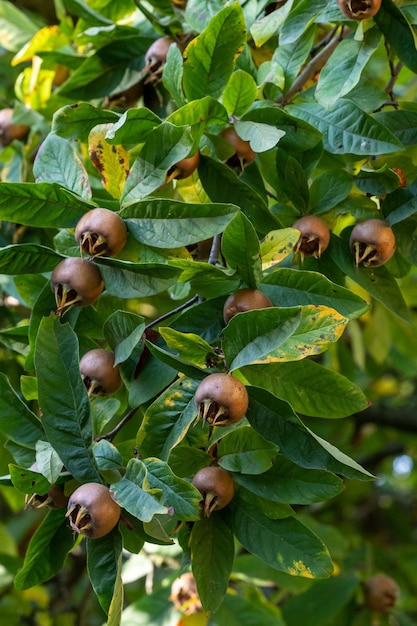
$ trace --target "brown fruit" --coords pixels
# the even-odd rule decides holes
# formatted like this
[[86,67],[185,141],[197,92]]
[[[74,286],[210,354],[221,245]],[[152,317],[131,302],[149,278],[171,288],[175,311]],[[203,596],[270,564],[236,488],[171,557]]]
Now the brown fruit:
[[25,138],[29,131],[29,126],[25,125],[15,124],[12,123],[12,118],[14,112],[12,108],[6,108],[1,110],[0,111],[0,146],[7,146],[14,140],[20,140]]
[[380,266],[387,262],[394,254],[396,246],[395,236],[391,228],[385,221],[378,219],[371,219],[356,224],[351,233],[349,244],[351,251],[355,257],[356,265],[362,264],[366,267],[375,267]]
[[80,372],[89,395],[108,395],[114,393],[121,387],[122,383],[119,366],[114,366],[115,356],[113,352],[99,348],[91,350],[84,354],[80,361],[79,366]]
[[193,478],[192,483],[200,492],[203,497],[202,504],[205,517],[209,517],[213,511],[223,509],[232,499],[234,495],[234,481],[230,474],[222,468],[217,466],[204,467],[196,473]]
[[105,485],[97,483],[86,483],[77,488],[69,498],[66,516],[69,520],[71,528],[76,532],[90,538],[99,538],[104,536],[111,532],[118,522],[120,518],[121,509],[112,497],[109,490]]
[[384,574],[378,574],[369,578],[364,584],[364,593],[366,605],[372,610],[384,614],[388,613],[394,606],[400,595],[400,588],[394,579]]
[[328,246],[330,239],[330,232],[328,226],[321,218],[311,215],[307,215],[297,220],[292,226],[294,228],[300,231],[300,236],[294,248],[294,251],[302,256],[312,256],[316,258],[320,258],[321,254],[325,251]]
[[54,509],[58,509],[67,506],[68,499],[61,487],[53,484],[46,494],[43,495],[35,494],[28,495],[25,500],[25,508],[41,508],[46,507]]
[[202,606],[200,601],[194,576],[191,572],[186,572],[174,580],[171,586],[171,591],[169,599],[174,605],[174,609],[181,612],[185,615],[193,615],[202,611]]
[[215,373],[209,375],[201,381],[197,389],[195,395],[195,402],[198,408],[198,416],[212,425],[217,426],[227,426],[240,420],[246,413],[248,406],[248,396],[246,388],[241,381],[229,374],[221,373]]
[[179,180],[184,179],[192,175],[197,168],[199,164],[200,158],[200,153],[198,149],[194,154],[190,157],[185,158],[179,161],[175,164],[167,171],[166,178],[165,182],[163,186],[167,185],[174,179]]
[[122,218],[115,212],[105,208],[95,208],[84,214],[77,224],[75,231],[75,238],[80,247],[81,253],[84,252],[92,257],[101,256],[116,256],[124,247],[127,240],[127,231],[126,226]]
[[150,83],[157,83],[160,81],[163,69],[166,62],[168,52],[171,45],[178,45],[174,39],[164,36],[154,41],[148,49],[145,55],[145,67],[144,71],[148,77],[145,80],[145,84]]
[[[231,126],[221,131],[220,136],[232,146],[239,163],[242,168],[253,162],[256,156],[256,152],[251,148],[249,142],[240,138],[233,126]],[[234,166],[235,164],[232,156],[227,162],[228,165]]]
[[223,314],[224,322],[227,324],[233,316],[238,313],[258,309],[273,307],[273,305],[269,298],[261,291],[257,289],[243,288],[233,293],[226,299],[223,310]]
[[68,257],[61,261],[54,269],[51,276],[51,287],[54,292],[57,306],[57,312],[59,315],[63,314],[71,308],[77,306],[87,306],[93,303],[100,295],[104,289],[104,285],[99,270],[96,265],[90,261],[76,257]]
[[341,11],[350,19],[359,20],[370,18],[376,15],[381,6],[381,0],[338,0],[338,4]]

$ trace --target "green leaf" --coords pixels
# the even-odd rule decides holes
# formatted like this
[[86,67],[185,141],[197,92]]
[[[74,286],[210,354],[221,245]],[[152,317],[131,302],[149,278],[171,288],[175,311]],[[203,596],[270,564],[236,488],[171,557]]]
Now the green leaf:
[[167,327],[160,327],[159,331],[170,350],[176,351],[180,358],[199,367],[204,368],[211,362],[215,364],[220,358],[211,345],[195,333],[182,333],[171,328]]
[[211,96],[205,96],[198,100],[190,102],[177,109],[167,117],[167,121],[178,126],[190,126],[193,134],[194,140],[197,144],[200,136],[207,127],[214,124],[223,125],[228,124],[229,120],[227,111],[223,105]]
[[119,481],[111,485],[111,491],[117,503],[138,519],[144,522],[150,522],[155,514],[168,514],[168,509],[158,501],[160,493],[153,492],[147,486],[147,473],[146,466],[139,460],[135,458],[131,458],[128,463],[124,477]]
[[194,521],[199,519],[200,515],[199,505],[201,498],[200,492],[187,481],[176,476],[166,462],[155,458],[152,458],[143,460],[148,472],[147,477],[149,485],[152,489],[157,489],[162,491],[162,500],[170,510],[172,509],[174,515],[180,519],[186,521]]
[[40,471],[48,480],[50,484],[54,484],[57,480],[63,470],[63,463],[59,456],[50,443],[42,440],[39,440],[36,444],[36,463]]
[[[261,624],[264,626],[286,626],[282,618],[280,609],[273,603],[265,600],[263,595],[250,593],[244,596],[237,594],[227,593],[223,602],[214,616],[210,617],[210,626],[222,626],[226,624],[229,626],[253,626]],[[272,570],[262,563],[256,558],[257,566],[256,572],[259,573],[259,567],[263,566],[270,571]],[[267,578],[267,585],[274,579],[273,574],[278,575],[275,570],[271,576]],[[257,577],[250,575],[251,580]],[[246,557],[252,557],[252,555],[247,554]]]
[[10,477],[14,486],[23,493],[28,494],[35,494],[42,495],[46,494],[50,487],[50,482],[41,473],[13,464],[9,464]]
[[295,504],[300,505],[324,501],[336,496],[343,491],[343,483],[338,477],[328,471],[301,468],[297,465],[282,455],[278,455],[274,460],[272,468],[260,475],[250,475],[246,472],[233,476],[236,482],[252,492],[273,502]]
[[206,370],[205,368],[201,368],[166,350],[152,343],[147,342],[146,345],[152,355],[159,359],[162,362],[174,369],[176,373],[180,372],[186,376],[199,380],[205,377]]
[[243,70],[239,69],[233,72],[222,94],[222,102],[229,115],[241,116],[250,106],[255,100],[257,93],[257,86],[255,81],[251,75]]
[[169,93],[178,107],[184,104],[184,95],[182,90],[183,70],[183,59],[182,54],[178,46],[173,46],[171,45],[168,50],[167,56],[162,75],[162,81],[165,88]]
[[366,65],[378,46],[380,41],[381,35],[379,29],[374,27],[365,32],[362,40],[354,39],[341,40],[320,73],[315,94],[316,98],[321,105],[327,109],[331,109],[336,102],[347,94],[358,84]]
[[195,523],[192,530],[191,538],[192,569],[197,585],[197,589],[204,611],[216,611],[222,602],[227,590],[234,560],[234,544],[233,533],[228,525],[219,514],[214,513],[207,519],[203,519]]
[[42,182],[38,183],[14,183],[2,182],[0,189],[0,219],[38,228],[70,228],[75,226],[84,213],[92,207],[71,192],[62,188],[59,184]]
[[66,519],[63,514],[62,509],[50,510],[32,537],[26,552],[23,566],[16,575],[14,582],[17,589],[24,590],[41,584],[47,581],[55,575],[62,567],[66,558],[67,554],[72,547],[74,542],[73,534]]
[[404,148],[401,143],[390,130],[381,124],[377,119],[361,110],[354,102],[340,98],[337,108],[329,112],[319,104],[309,103],[301,103],[287,107],[289,113],[310,123],[322,132],[325,149],[334,154],[346,154],[351,153],[359,155],[379,155],[398,151]]
[[231,371],[249,364],[262,361],[273,352],[291,336],[300,323],[302,311],[300,307],[288,308],[290,309],[271,308],[249,311],[233,316],[224,330],[222,346],[226,361]]
[[8,1],[0,1],[0,38],[3,48],[11,52],[16,52],[22,48],[38,31],[38,27],[30,17],[24,12],[20,10]]
[[299,235],[298,231],[292,228],[285,228],[269,232],[263,239],[260,244],[260,251],[263,270],[268,269],[279,263],[289,256],[293,251],[295,245],[299,239]]
[[351,174],[341,169],[331,169],[321,174],[314,179],[310,187],[310,205],[311,213],[317,215],[326,212],[347,198],[352,188],[353,178]]
[[122,615],[124,603],[124,588],[122,578],[122,554],[121,554],[118,561],[117,566],[117,574],[115,580],[114,587],[113,596],[111,600],[108,612],[108,617],[107,626],[120,626]]
[[364,469],[357,463],[339,450],[315,434],[303,424],[287,402],[276,397],[273,393],[259,387],[247,387],[250,399],[247,414],[247,418],[254,429],[267,440],[276,444],[280,448],[280,453],[301,467],[309,469],[325,470],[349,477],[363,480],[372,478],[371,474]]
[[38,380],[39,404],[42,411],[42,422],[49,441],[56,451],[67,469],[79,482],[102,482],[92,449],[92,431],[89,399],[79,371],[79,352],[77,336],[68,324],[62,324],[60,318],[51,317],[41,320],[35,350],[35,367]]
[[86,141],[91,130],[98,124],[116,123],[119,118],[117,113],[94,106],[86,102],[80,102],[64,106],[57,110],[54,114],[52,122],[52,132],[67,139],[76,138],[82,141]]
[[298,212],[304,213],[307,209],[309,205],[309,190],[307,176],[305,171],[298,159],[283,150],[278,149],[276,153],[276,172],[279,183],[279,189],[286,194]]
[[391,130],[391,131],[404,146],[411,146],[417,144],[417,112],[412,110],[398,110],[390,111],[382,110],[374,114],[375,119]]
[[122,114],[109,128],[106,135],[106,141],[111,144],[123,144],[125,147],[130,145],[135,146],[144,142],[153,130],[161,124],[162,120],[152,111],[144,106],[139,108],[129,109]]
[[[276,63],[282,68],[285,78],[285,91],[287,91],[294,81],[303,65],[307,62],[317,34],[315,25],[312,25],[304,34],[302,38],[288,44],[280,44],[274,51],[272,59],[272,63]],[[284,6],[290,9],[291,5],[287,3]]]
[[132,354],[139,344],[141,351],[143,347],[142,336],[145,330],[144,318],[134,313],[127,311],[120,310],[114,312],[106,321],[104,325],[104,333],[109,344],[115,352],[115,365],[126,361]]
[[317,272],[305,270],[298,270],[287,268],[278,268],[273,272],[267,274],[263,280],[261,288],[271,300],[275,306],[301,306],[309,304],[326,306],[337,310],[341,315],[354,319],[360,316],[369,309],[369,305],[362,298],[351,291],[332,282],[325,276]]
[[177,445],[186,435],[188,430],[197,417],[197,410],[194,400],[194,396],[198,383],[189,379],[183,378],[177,380],[152,403],[147,410],[137,434],[136,441],[139,452],[143,458],[154,455],[162,460],[167,460],[171,449]]
[[264,152],[274,147],[278,142],[285,135],[285,131],[263,123],[246,120],[246,121],[235,122],[234,126],[239,136],[244,140],[249,141],[251,148],[258,153]]
[[41,422],[22,400],[12,387],[5,374],[0,372],[0,425],[2,432],[16,443],[33,450],[35,449],[36,443],[39,439],[45,439],[45,434]]
[[189,43],[184,53],[183,86],[185,95],[188,100],[195,100],[208,95],[218,97],[226,85],[233,70],[236,58],[241,51],[246,40],[246,28],[243,10],[237,2],[225,7],[214,16],[205,30]]
[[62,256],[58,254],[53,250],[42,245],[26,243],[14,244],[0,248],[0,271],[4,274],[14,275],[25,274],[34,274],[52,271],[61,259],[62,261]]
[[221,245],[223,255],[230,267],[235,270],[243,282],[251,288],[257,288],[262,276],[262,268],[260,252],[260,244],[255,230],[253,226],[246,216],[242,213],[237,213],[225,229],[223,235]]
[[412,26],[407,19],[403,11],[391,0],[385,0],[374,19],[387,41],[395,50],[400,60],[413,72],[417,72],[417,63],[416,36]]
[[280,31],[280,44],[284,45],[296,41],[304,32],[327,7],[333,0],[317,0],[313,3],[309,0],[302,0],[294,7],[293,7],[289,14]]
[[397,174],[385,164],[380,169],[368,169],[362,168],[354,178],[354,182],[357,188],[363,192],[370,195],[383,197],[388,193],[390,193],[398,189],[399,179]]
[[258,556],[269,565],[276,569],[294,576],[299,576],[309,578],[325,578],[329,577],[333,569],[332,561],[325,546],[311,531],[294,517],[273,520],[267,517],[247,502],[236,498],[231,502],[232,514],[232,529],[238,540],[246,550]]
[[177,248],[193,244],[212,237],[222,232],[238,212],[238,207],[232,204],[209,203],[205,204],[195,204],[166,199],[153,198],[148,200],[131,204],[120,213],[134,238],[144,244],[159,248]]
[[159,293],[165,290],[176,282],[181,271],[174,267],[162,264],[152,263],[139,263],[137,264],[113,258],[100,258],[95,261],[100,266],[100,270],[108,293],[123,298],[132,298],[145,297]]
[[88,201],[91,197],[91,190],[87,172],[80,158],[69,141],[53,133],[49,133],[39,148],[33,166],[33,172],[37,183],[42,182],[58,184],[84,199]]
[[155,191],[164,184],[167,172],[176,163],[189,155],[192,147],[192,141],[189,128],[184,126],[179,127],[168,122],[164,122],[158,126],[149,134],[139,155],[134,161],[126,180],[121,199],[121,208],[128,206]]
[[108,613],[114,593],[118,575],[122,550],[123,546],[120,532],[117,527],[112,532],[101,538],[95,539],[90,539],[86,541],[87,559],[87,567],[89,578],[103,610]]
[[268,470],[275,461],[278,449],[276,446],[267,441],[247,425],[236,429],[225,435],[218,443],[217,454],[220,466],[229,471],[252,475],[262,474]]
[[269,390],[281,398],[289,402],[297,412],[306,415],[335,419],[345,417],[368,408],[369,404],[363,391],[356,385],[339,373],[328,369],[309,359],[286,363],[274,363],[266,365],[249,365],[241,369],[239,378],[243,377],[249,384],[262,387]]
[[259,19],[251,25],[250,32],[257,47],[261,47],[265,43],[278,32],[287,17],[293,3],[285,3],[284,5]]

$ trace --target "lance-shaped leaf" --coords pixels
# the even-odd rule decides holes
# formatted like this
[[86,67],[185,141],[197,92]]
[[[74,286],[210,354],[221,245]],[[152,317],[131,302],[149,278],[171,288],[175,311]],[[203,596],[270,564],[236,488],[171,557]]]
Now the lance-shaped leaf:
[[247,417],[253,428],[266,439],[276,444],[280,448],[280,453],[301,467],[311,469],[325,470],[365,481],[373,476],[353,460],[335,447],[316,435],[304,425],[294,412],[289,404],[264,389],[257,387],[247,387],[250,399]]
[[395,152],[403,149],[403,145],[388,128],[384,126],[375,118],[362,110],[352,101],[340,98],[337,108],[329,112],[320,104],[304,103],[288,106],[289,113],[306,121],[321,131],[323,135],[324,148],[332,153],[337,154],[377,155]]
[[75,226],[84,213],[93,207],[71,192],[54,183],[14,183],[2,182],[0,192],[0,220],[8,221],[39,228],[70,228]]
[[240,369],[239,378],[248,384],[263,387],[290,403],[294,409],[304,415],[309,415],[315,417],[323,417],[335,419],[345,417],[368,408],[369,404],[365,395],[361,389],[344,376],[334,371],[328,369],[309,359],[299,361],[275,363],[264,365],[246,366]]
[[87,540],[87,567],[89,578],[103,610],[108,613],[115,589],[121,563],[121,555],[123,546],[121,533],[117,527],[110,533],[103,537],[92,540]]
[[133,351],[139,346],[140,351],[143,349],[142,336],[145,330],[145,325],[143,317],[128,311],[119,310],[113,313],[106,321],[104,325],[104,332],[109,345],[115,350],[115,365],[124,362],[131,356]]
[[299,238],[299,234],[297,230],[292,228],[286,228],[272,231],[266,235],[260,244],[260,252],[262,260],[262,267],[264,270],[270,268],[284,260],[286,258],[293,252],[294,246],[297,242]]
[[155,128],[161,124],[162,120],[152,111],[144,106],[139,108],[129,109],[124,112],[116,122],[109,127],[106,136],[106,141],[111,144],[136,145],[144,142],[148,136]]
[[249,311],[235,315],[229,322],[223,332],[223,339],[222,346],[226,360],[231,370],[244,366],[262,359],[275,350],[291,336],[300,323],[302,311],[301,307],[288,308],[290,309],[271,308]]
[[41,320],[35,350],[35,367],[38,383],[39,404],[42,411],[42,423],[49,441],[56,451],[67,469],[79,482],[102,482],[92,449],[92,430],[89,399],[79,371],[79,349],[77,336],[68,324],[62,324],[60,318],[51,317]]
[[183,71],[183,89],[188,100],[196,100],[208,95],[217,98],[225,87],[234,69],[236,58],[240,53],[246,40],[246,28],[244,15],[240,4],[234,3],[221,10],[213,17],[205,30],[188,44],[184,54],[185,61]]
[[153,490],[148,487],[146,466],[138,459],[133,458],[129,460],[124,477],[119,481],[111,486],[111,491],[115,499],[120,506],[124,508],[135,517],[143,522],[150,522],[155,514],[167,514],[170,510],[160,502],[161,493],[160,490]]
[[265,439],[261,436],[249,426],[244,426],[233,430],[221,438],[217,446],[217,456],[219,460],[219,465],[229,471],[252,475],[258,475],[262,474],[271,468],[278,451],[278,447]]
[[224,519],[219,514],[213,514],[207,519],[202,519],[194,524],[191,535],[191,546],[192,568],[201,602],[204,610],[215,612],[221,603],[226,593],[232,569],[234,557],[234,542],[233,533]]
[[128,174],[121,198],[121,204],[122,208],[140,200],[162,186],[165,182],[167,171],[180,160],[187,157],[192,147],[192,139],[189,128],[185,126],[176,126],[168,122],[164,122],[157,127],[149,134],[139,155],[135,160]]
[[38,440],[45,439],[45,433],[41,422],[36,416],[21,399],[12,387],[5,374],[0,372],[0,424],[1,430],[8,438],[24,447],[34,450]]
[[173,514],[181,520],[194,521],[200,518],[199,504],[201,499],[201,494],[196,488],[187,481],[176,476],[172,471],[167,462],[154,458],[150,458],[143,461],[148,471],[147,478],[150,488],[161,490],[162,494],[162,500],[166,506],[173,510]]
[[90,130],[99,124],[116,123],[120,115],[112,111],[96,107],[86,102],[80,102],[64,106],[57,110],[54,114],[52,122],[52,131],[61,137],[70,138],[77,138],[83,141],[87,141]]
[[238,277],[234,271],[229,269],[225,269],[205,262],[191,261],[180,259],[171,260],[171,264],[183,270],[178,282],[190,282],[192,289],[200,295],[209,298],[214,298],[223,295],[227,295],[238,288],[240,282]]
[[234,474],[235,481],[254,493],[273,502],[295,504],[309,504],[326,500],[338,495],[343,489],[343,482],[334,474],[328,471],[303,468],[279,454],[275,459],[272,468],[260,475],[248,475],[248,473]]
[[14,583],[17,589],[24,590],[43,583],[47,581],[62,568],[67,554],[72,548],[74,541],[73,534],[66,519],[63,515],[62,510],[50,510],[32,537],[25,555],[23,566],[19,571],[14,579]]
[[273,568],[291,575],[309,578],[326,578],[333,572],[333,566],[331,558],[324,544],[310,530],[294,517],[289,517],[282,519],[271,519],[267,517],[259,510],[245,501],[235,498],[231,504],[232,513],[231,518],[232,529],[238,540],[248,551],[258,556]]
[[38,244],[23,243],[19,244],[13,244],[0,248],[0,270],[2,274],[14,275],[25,274],[34,274],[52,271],[63,257],[50,248]]
[[257,288],[262,276],[262,267],[260,253],[260,244],[255,229],[247,217],[241,212],[237,214],[224,231],[222,239],[222,252],[229,266],[237,272],[243,282],[251,288]]
[[214,124],[226,125],[229,121],[228,114],[222,103],[210,96],[206,96],[196,101],[189,102],[176,110],[168,116],[167,121],[178,126],[190,126],[196,142],[207,126]]
[[183,60],[182,53],[178,47],[170,45],[167,55],[162,75],[162,81],[164,86],[178,107],[184,104],[185,99],[182,88],[183,68]]
[[257,86],[253,77],[246,71],[239,69],[231,74],[231,76],[222,95],[222,102],[229,115],[241,116],[251,105],[255,100],[257,93]]
[[176,351],[179,356],[186,361],[203,368],[209,365],[213,367],[221,358],[215,351],[212,346],[198,335],[194,333],[182,333],[171,328],[167,327],[160,327],[159,331],[170,350]]
[[91,189],[87,172],[81,160],[68,140],[50,132],[39,148],[34,162],[33,171],[37,183],[42,182],[51,182],[59,184],[72,191],[79,196],[87,200],[91,198]]
[[46,494],[50,487],[50,482],[41,473],[13,464],[9,464],[9,469],[10,477],[14,486],[23,493],[28,494],[37,494],[42,495]]
[[112,197],[118,199],[121,195],[129,170],[129,159],[128,154],[123,146],[109,144],[106,140],[106,133],[111,128],[111,124],[101,124],[94,127],[91,131],[88,138],[88,147],[90,159],[100,175],[101,180],[104,187]]
[[147,410],[137,434],[136,441],[139,452],[142,457],[156,456],[163,460],[167,459],[171,449],[183,439],[192,423],[196,420],[197,410],[194,400],[194,396],[198,383],[189,379],[183,378],[177,380],[152,403]]
[[100,266],[100,270],[108,293],[123,298],[145,297],[159,293],[165,290],[176,282],[181,272],[178,268],[163,264],[151,263],[145,263],[137,264],[113,258],[100,258],[95,262]]
[[290,307],[299,305],[323,305],[337,310],[341,315],[354,319],[366,312],[369,308],[369,304],[364,301],[361,297],[349,290],[331,281],[325,276],[317,272],[287,268],[280,268],[275,271],[267,274],[264,278],[262,284],[262,289],[276,306],[286,306]]
[[111,600],[108,612],[108,617],[107,626],[120,626],[122,615],[124,603],[124,588],[122,578],[122,554],[120,554],[119,559],[117,565],[117,574],[114,585],[113,596]]
[[280,44],[287,44],[296,41],[303,33],[315,20],[321,12],[325,10],[329,4],[329,0],[317,0],[313,3],[308,0],[300,0],[297,6],[290,8],[290,13],[283,25],[280,31]]
[[413,25],[409,22],[404,13],[392,0],[386,0],[381,7],[374,19],[380,29],[388,42],[395,50],[400,60],[413,72],[417,72],[417,62],[416,37]]
[[134,238],[144,244],[159,248],[177,248],[193,244],[212,237],[222,232],[239,211],[237,205],[216,203],[194,204],[172,200],[157,198],[132,204],[125,208],[120,214]]

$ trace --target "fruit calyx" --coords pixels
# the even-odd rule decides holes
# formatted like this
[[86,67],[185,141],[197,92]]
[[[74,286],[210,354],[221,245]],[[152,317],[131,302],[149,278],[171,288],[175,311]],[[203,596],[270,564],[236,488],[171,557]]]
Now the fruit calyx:
[[58,315],[62,315],[72,308],[78,306],[87,306],[93,303],[97,299],[104,289],[104,284],[97,266],[88,260],[75,257],[67,257],[56,266],[51,275],[51,287],[54,292]]
[[357,267],[361,264],[365,267],[377,267],[382,265],[388,261],[394,254],[396,246],[396,241],[395,236],[390,226],[384,220],[378,219],[370,219],[356,224],[351,233],[349,243],[351,251],[355,258],[355,263]]
[[80,247],[80,251],[81,255],[85,253],[92,258],[99,256],[116,256],[124,247],[127,240],[127,231],[126,226],[122,218],[115,212],[105,208],[98,207],[89,211],[80,218],[75,230],[75,238]]
[[222,509],[232,500],[235,491],[233,477],[225,470],[218,466],[211,466],[203,468],[196,473],[193,478],[192,483],[200,492],[202,496],[201,505],[206,518],[210,517],[213,511]]
[[112,497],[108,487],[100,483],[86,483],[77,488],[69,498],[66,516],[69,520],[70,525],[73,531],[89,538],[99,538],[104,536],[110,532],[117,524],[120,518],[121,509]]
[[62,508],[67,505],[68,498],[60,487],[53,484],[46,494],[41,495],[36,493],[26,495],[25,500],[25,509],[36,508],[38,509],[46,507],[54,509]]
[[196,391],[195,400],[198,410],[198,417],[212,426],[228,426],[240,420],[245,415],[248,405],[248,396],[246,388],[241,381],[230,374],[222,373],[215,373],[209,375],[201,381]]
[[356,20],[361,20],[373,17],[377,14],[381,6],[381,0],[338,0],[338,4],[340,9],[348,18]]
[[300,254],[302,259],[306,256],[311,257],[320,258],[321,254],[326,250],[330,241],[330,231],[326,223],[319,217],[311,215],[306,215],[297,220],[292,227],[300,231],[300,236],[294,247],[294,252]]

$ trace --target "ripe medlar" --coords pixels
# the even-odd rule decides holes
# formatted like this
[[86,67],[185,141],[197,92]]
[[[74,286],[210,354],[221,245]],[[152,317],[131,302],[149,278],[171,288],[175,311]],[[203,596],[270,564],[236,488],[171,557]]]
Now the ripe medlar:
[[173,604],[175,609],[181,612],[185,615],[193,615],[202,611],[202,606],[200,601],[194,576],[191,572],[186,572],[174,580],[171,586],[171,591],[169,599]]
[[200,152],[198,149],[192,156],[182,159],[175,164],[168,170],[166,184],[170,182],[174,179],[180,180],[191,176],[198,166],[200,161]]
[[94,396],[111,394],[115,392],[121,387],[122,383],[119,366],[114,366],[115,357],[114,353],[108,350],[98,348],[91,350],[84,354],[79,363],[79,369],[89,395]]
[[122,218],[115,212],[105,208],[94,208],[83,215],[77,224],[75,231],[75,238],[80,247],[81,253],[84,252],[92,257],[101,256],[116,256],[124,247],[127,240],[127,231],[126,226]]
[[200,492],[203,497],[202,501],[202,505],[205,517],[209,517],[214,510],[219,510],[225,507],[232,499],[234,495],[234,481],[230,474],[222,468],[217,466],[211,466],[200,469],[193,477],[192,483]]
[[224,322],[227,324],[234,315],[241,312],[272,307],[273,305],[269,298],[261,291],[257,289],[243,288],[233,293],[226,299],[223,310],[223,314]]
[[[253,162],[256,156],[256,152],[251,147],[249,141],[243,140],[237,133],[234,127],[230,126],[221,131],[220,136],[231,145],[235,152],[235,159],[232,155],[227,161],[227,164],[232,167],[240,166],[241,169]],[[236,158],[238,162],[235,162]]]
[[75,257],[68,257],[61,261],[54,269],[51,276],[51,287],[54,292],[57,306],[57,312],[59,315],[63,314],[71,308],[77,306],[83,307],[92,304],[100,295],[104,288],[104,284],[98,268],[91,261]]
[[320,258],[321,254],[325,251],[328,246],[330,239],[330,232],[326,223],[319,217],[311,215],[301,217],[291,226],[300,231],[300,236],[294,247],[294,251],[300,254],[302,258],[305,256],[312,256],[316,258]]
[[381,0],[338,0],[338,4],[341,11],[350,19],[359,20],[370,18],[376,15],[380,9],[381,5]]
[[111,495],[109,490],[105,485],[97,483],[86,483],[77,488],[69,498],[66,516],[69,520],[71,528],[76,532],[90,538],[100,538],[111,532],[118,522],[120,518],[121,509]]
[[388,613],[394,606],[400,595],[400,588],[394,579],[382,573],[370,577],[364,584],[364,591],[365,603],[370,609],[378,612],[384,614]]
[[41,508],[46,507],[54,509],[58,509],[67,506],[68,498],[64,493],[63,488],[53,484],[46,494],[41,495],[37,494],[32,494],[25,497],[25,508]]
[[198,417],[214,426],[228,426],[240,420],[245,414],[248,407],[248,394],[246,388],[241,381],[229,374],[223,373],[215,373],[209,375],[200,382],[195,394],[195,402],[198,408]]
[[25,138],[29,131],[29,126],[25,125],[17,124],[12,123],[13,114],[14,112],[12,108],[6,108],[1,110],[0,111],[0,146],[7,146],[14,140],[20,140]]
[[166,62],[168,51],[171,45],[176,43],[176,41],[169,37],[165,36],[159,38],[152,43],[145,54],[145,62],[146,66],[144,71],[148,73],[148,77],[145,82],[146,83],[159,81],[162,73],[163,67]]
[[364,267],[375,267],[380,266],[387,262],[394,254],[396,246],[396,241],[395,236],[391,228],[384,220],[378,219],[370,219],[356,224],[351,233],[349,243],[350,248],[355,258],[356,266],[362,263]]

